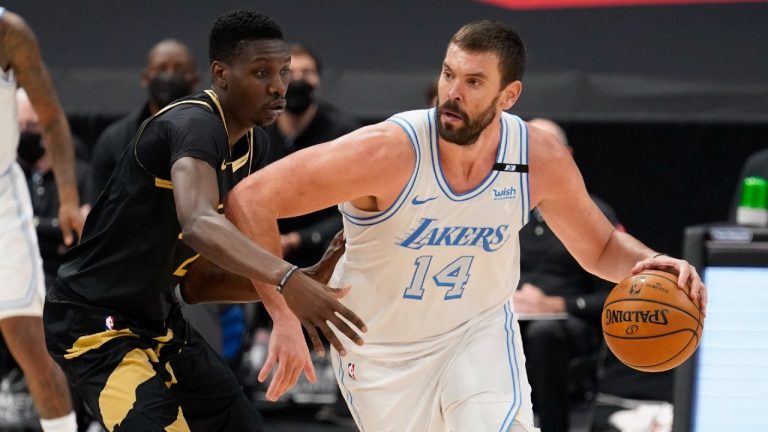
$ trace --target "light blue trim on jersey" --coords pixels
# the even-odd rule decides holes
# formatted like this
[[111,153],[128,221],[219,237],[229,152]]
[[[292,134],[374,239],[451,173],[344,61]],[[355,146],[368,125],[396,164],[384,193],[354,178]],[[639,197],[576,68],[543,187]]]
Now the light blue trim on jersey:
[[[467,201],[479,195],[483,192],[492,184],[499,174],[499,172],[492,169],[482,182],[474,188],[462,194],[457,194],[453,192],[443,175],[440,160],[438,144],[439,141],[436,123],[433,131],[433,122],[437,121],[436,115],[432,115],[429,122],[430,130],[430,145],[433,171],[439,187],[448,198],[453,201]],[[497,151],[496,162],[503,162],[508,139],[507,134],[507,126],[502,116],[500,120],[501,126],[501,130],[499,144]],[[429,112],[436,111],[433,107]]]
[[513,402],[498,432],[508,431],[514,424],[516,418],[522,403],[522,392],[520,388],[519,370],[516,353],[514,340],[513,317],[514,315],[510,307],[508,302],[504,304],[505,320],[505,331],[507,334],[507,352],[513,386]]
[[416,182],[419,171],[421,156],[418,135],[411,123],[404,119],[396,116],[394,116],[388,119],[402,128],[407,134],[416,154],[414,169],[408,182],[401,191],[397,198],[389,208],[373,216],[362,217],[353,215],[339,208],[340,213],[352,224],[360,226],[368,226],[377,224],[383,222],[393,216],[406,201]]
[[[521,199],[521,228],[527,224],[530,214],[530,199],[528,173],[520,173],[520,188],[522,196]],[[519,148],[520,152],[519,159],[521,164],[528,164],[528,130],[525,122],[517,116],[512,116],[518,122],[519,136]],[[526,181],[522,181],[524,177]]]
[[0,18],[3,15],[6,10],[4,7],[0,7]]
[[[39,274],[35,257],[38,252],[35,246],[36,242],[31,233],[34,228],[31,225],[27,226],[22,225],[22,231],[31,261],[31,268],[30,266],[31,276],[30,283],[24,296],[18,299],[5,301],[0,301],[0,310],[16,309],[29,306],[33,300],[36,289]],[[14,199],[17,206],[17,212],[19,220],[23,220],[24,216],[19,193],[16,184],[17,172],[13,170],[15,161],[11,166],[9,179],[10,181]],[[24,193],[29,193],[25,189]]]
[[339,369],[338,373],[340,389],[346,393],[346,399],[351,409],[350,412],[354,419],[356,423],[360,428],[362,432],[365,432],[365,429],[360,417],[359,413],[353,403],[353,398],[351,393],[344,383],[345,375],[344,370],[344,366],[340,354],[334,349],[330,350],[335,354],[339,365]]

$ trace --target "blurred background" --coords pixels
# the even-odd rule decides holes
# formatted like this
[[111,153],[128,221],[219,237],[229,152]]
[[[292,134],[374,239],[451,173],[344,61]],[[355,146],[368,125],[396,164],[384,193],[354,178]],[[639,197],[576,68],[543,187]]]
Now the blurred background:
[[[361,125],[380,121],[397,112],[426,107],[428,86],[438,75],[448,40],[463,23],[488,18],[502,21],[518,31],[528,48],[528,65],[521,98],[511,112],[525,118],[546,117],[562,126],[590,191],[610,204],[624,229],[656,250],[681,257],[685,227],[727,220],[742,166],[749,155],[768,147],[768,1],[621,0],[478,0],[304,1],[297,0],[233,1],[134,0],[127,2],[108,0],[5,0],[2,6],[23,16],[35,32],[75,136],[82,142],[82,158],[89,163],[95,143],[106,127],[148,101],[140,82],[148,51],[159,41],[171,37],[189,45],[201,76],[197,89],[209,87],[207,46],[208,30],[217,16],[241,7],[261,10],[279,21],[287,41],[307,44],[323,63],[320,99],[338,108]],[[316,408],[337,400],[333,375],[327,363],[317,362],[322,385],[311,388],[303,383],[279,404],[259,403],[275,431],[354,431],[349,418],[318,423]],[[254,379],[268,342],[268,325],[256,318],[262,327],[248,330],[236,361],[243,383],[258,401],[265,390]],[[575,404],[571,431],[584,431],[591,415],[583,404]],[[21,402],[0,398],[0,409]],[[295,411],[296,404],[314,408]]]
[[555,119],[565,128],[590,190],[613,205],[627,230],[656,249],[679,255],[683,226],[725,218],[739,169],[747,155],[764,146],[768,128],[768,56],[764,55],[768,32],[768,2],[556,8],[570,1],[389,1],[367,2],[332,0],[316,2],[293,0],[250,2],[227,0],[209,2],[135,0],[130,2],[87,0],[56,2],[41,0],[9,0],[4,5],[24,16],[34,29],[76,135],[91,146],[104,126],[139,106],[147,98],[137,85],[149,49],[160,39],[174,37],[189,45],[201,71],[200,87],[208,84],[207,35],[213,20],[222,13],[242,7],[258,8],[278,20],[288,40],[306,43],[323,59],[323,98],[365,123],[379,121],[399,111],[423,107],[426,86],[438,73],[448,38],[464,23],[489,17],[509,24],[519,32],[527,45],[529,62],[522,96],[512,112],[524,118],[539,116]]

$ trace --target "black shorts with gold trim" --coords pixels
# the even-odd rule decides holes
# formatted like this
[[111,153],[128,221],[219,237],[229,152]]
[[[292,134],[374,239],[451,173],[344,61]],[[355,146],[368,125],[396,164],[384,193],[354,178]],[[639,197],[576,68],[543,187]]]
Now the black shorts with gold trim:
[[165,322],[136,322],[111,310],[87,305],[69,299],[54,287],[47,294],[43,318],[48,351],[63,370],[71,384],[107,431],[263,431],[261,417],[248,399],[228,365],[183,318],[177,305],[173,308]]

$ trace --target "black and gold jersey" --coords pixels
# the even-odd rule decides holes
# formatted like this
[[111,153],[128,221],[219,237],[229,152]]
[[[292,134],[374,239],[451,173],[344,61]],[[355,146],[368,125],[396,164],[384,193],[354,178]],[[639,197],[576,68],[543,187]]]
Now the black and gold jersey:
[[180,158],[191,157],[205,161],[217,171],[219,191],[219,211],[223,213],[223,204],[227,193],[244,177],[262,166],[269,140],[262,129],[255,127],[232,147],[228,146],[228,133],[220,104],[214,92],[207,90],[174,102],[144,122],[131,143],[124,152],[104,190],[87,218],[81,243],[69,251],[58,273],[56,289],[73,300],[115,310],[134,318],[162,321],[167,314],[172,300],[171,291],[198,255],[183,242],[180,225],[177,216],[170,173],[172,165]]

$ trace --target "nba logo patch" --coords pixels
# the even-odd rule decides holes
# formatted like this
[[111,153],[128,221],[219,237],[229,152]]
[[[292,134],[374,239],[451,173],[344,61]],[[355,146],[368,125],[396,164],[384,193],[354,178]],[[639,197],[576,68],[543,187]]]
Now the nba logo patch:
[[115,322],[114,321],[114,317],[112,316],[107,316],[105,319],[105,323],[106,329],[111,330],[113,330]]
[[347,373],[350,378],[354,380],[356,380],[356,367],[355,363],[351,362],[347,364]]

